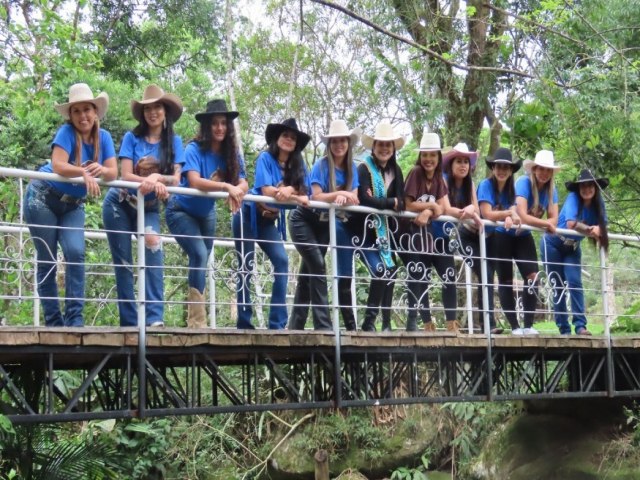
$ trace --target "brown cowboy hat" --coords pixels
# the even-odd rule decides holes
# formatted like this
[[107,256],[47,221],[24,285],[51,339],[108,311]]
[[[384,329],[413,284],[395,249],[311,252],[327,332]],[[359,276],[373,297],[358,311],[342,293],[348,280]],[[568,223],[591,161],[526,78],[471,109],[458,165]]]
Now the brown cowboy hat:
[[164,105],[166,114],[174,122],[178,120],[182,114],[183,108],[180,98],[173,94],[169,93],[165,93],[163,89],[157,85],[151,84],[145,88],[143,95],[143,99],[139,101],[135,100],[131,100],[131,110],[134,118],[139,121],[142,121],[144,104],[145,105],[156,103],[161,103]]

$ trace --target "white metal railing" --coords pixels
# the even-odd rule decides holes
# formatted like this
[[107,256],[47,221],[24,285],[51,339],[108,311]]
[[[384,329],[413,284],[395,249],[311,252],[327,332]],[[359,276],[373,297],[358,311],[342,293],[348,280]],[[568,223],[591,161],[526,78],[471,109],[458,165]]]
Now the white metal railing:
[[[0,301],[19,301],[23,306],[32,302],[33,325],[38,325],[40,313],[34,270],[36,260],[29,243],[30,239],[20,208],[19,222],[11,223],[1,219],[0,232],[5,236],[4,253],[0,259],[4,290],[0,292]],[[209,326],[233,326],[226,322],[217,320],[221,313],[224,320],[231,318],[235,303],[235,278],[237,267],[233,238],[216,236],[207,274],[209,291]],[[610,337],[610,328],[614,319],[612,273],[616,271],[625,276],[637,276],[638,269],[633,265],[615,266],[610,264],[601,250],[594,264],[584,264],[585,276],[590,281],[585,286],[585,292],[591,299],[596,293],[602,303],[597,309],[591,306],[588,316],[601,319],[605,334]],[[466,317],[468,326],[473,328],[474,313],[478,311],[477,302],[473,300],[475,285],[468,262],[480,260],[482,268],[481,285],[487,285],[486,255],[485,234],[480,233],[480,259],[472,259],[459,250],[455,276],[459,291],[464,292],[464,307],[458,307],[458,318]],[[137,244],[136,278],[137,282],[138,325],[144,330],[145,320],[145,266],[143,196],[138,192],[138,207]],[[254,310],[259,327],[264,325],[262,307],[268,304],[267,294],[272,276],[265,258],[256,249],[257,260],[253,268],[255,289],[252,298],[258,302]],[[339,326],[339,315],[337,306],[336,241],[334,222],[329,220],[330,240],[328,266],[333,324],[337,333]],[[52,174],[14,169],[0,168],[0,175],[18,179],[18,190],[22,201],[24,190],[23,179],[38,179],[82,183],[82,179],[68,179]],[[86,301],[99,304],[94,319],[109,315],[111,324],[118,324],[112,308],[118,303],[112,282],[109,289],[98,296],[87,296]],[[393,310],[400,324],[406,309],[406,284],[408,276],[406,267],[401,264],[394,280],[397,284]],[[416,214],[387,211],[382,212],[361,206],[344,208],[322,202],[311,201],[312,208],[327,209],[332,220],[337,210],[411,218]],[[362,312],[364,305],[356,299],[367,287],[370,275],[360,266],[354,270],[352,290],[356,312]],[[172,289],[178,289],[181,283],[186,287],[186,261],[181,264],[165,264],[164,271]],[[553,285],[544,274],[544,268],[540,268],[540,302],[547,307],[543,313],[552,317]],[[87,277],[98,279],[110,275],[113,271],[110,254],[106,254],[107,261],[88,261]],[[171,309],[173,321],[168,325],[182,325],[177,319],[186,302],[174,300],[171,294],[165,297],[166,306]],[[435,275],[427,288],[433,312],[441,312],[440,297],[432,293],[440,287]],[[169,187],[169,192],[225,199],[226,193],[207,193],[192,189]],[[106,234],[104,230],[85,230],[85,239],[105,244]],[[621,242],[640,243],[638,236],[609,234],[613,246]],[[625,292],[625,304],[629,305],[640,300],[636,286]],[[171,235],[161,234],[163,245],[176,256],[175,240]],[[125,188],[136,188],[140,185],[134,182],[114,181],[101,185]],[[246,200],[276,203],[272,197],[246,195]],[[449,217],[441,217],[456,234],[457,220]],[[298,258],[290,242],[286,247],[291,259]],[[488,289],[483,287],[484,306],[488,305]],[[488,328],[488,311],[480,322]],[[559,228],[558,233],[564,235],[577,233]],[[288,276],[294,281],[297,269],[293,268]],[[364,248],[356,243],[354,247],[357,253]],[[528,230],[537,231],[534,227],[522,226]],[[5,318],[5,323],[14,324],[10,318]],[[497,225],[485,220],[485,225]],[[591,285],[599,279],[599,285]],[[109,252],[101,247],[100,252]]]

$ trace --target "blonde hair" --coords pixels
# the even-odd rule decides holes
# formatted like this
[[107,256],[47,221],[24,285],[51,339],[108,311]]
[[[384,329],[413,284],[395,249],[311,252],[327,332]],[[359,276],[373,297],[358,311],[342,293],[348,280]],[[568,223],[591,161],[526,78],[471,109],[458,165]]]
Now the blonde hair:
[[[96,117],[93,127],[91,131],[91,136],[92,142],[94,149],[94,153],[92,161],[98,162],[100,157],[100,123],[98,118]],[[83,143],[81,134],[77,130],[74,125],[74,131],[76,143],[75,144],[75,166],[81,166],[82,162],[82,145]],[[69,123],[73,126],[73,123],[69,119]]]
[[[535,165],[531,169],[529,176],[533,198],[533,205],[529,207],[529,211],[536,211],[539,205],[539,195],[536,177],[535,176],[535,169],[539,167]],[[548,196],[547,209],[553,204],[553,194],[555,187],[554,181],[555,171],[552,169],[551,177],[544,187],[547,189],[547,198]]]
[[[354,173],[352,167],[353,163],[352,143],[350,137],[346,137],[348,142],[348,149],[344,160],[345,184],[343,187],[344,190],[350,190]],[[331,151],[331,142],[334,138],[330,138],[327,144],[327,154],[329,174],[329,187],[331,192],[336,191],[338,186],[336,185],[335,174],[335,163],[333,155]]]

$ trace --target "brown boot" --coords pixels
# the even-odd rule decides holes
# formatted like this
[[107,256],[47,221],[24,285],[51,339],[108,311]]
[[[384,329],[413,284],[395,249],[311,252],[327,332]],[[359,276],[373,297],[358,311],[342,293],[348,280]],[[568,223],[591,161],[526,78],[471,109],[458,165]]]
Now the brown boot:
[[447,331],[452,332],[458,334],[459,332],[459,322],[456,320],[449,320],[447,321],[446,322],[446,327]]
[[432,333],[436,331],[435,323],[432,321],[430,321],[424,324],[424,331],[428,333]]
[[188,295],[188,311],[187,324],[188,328],[207,328],[205,301],[203,293],[199,292],[197,288],[190,287]]

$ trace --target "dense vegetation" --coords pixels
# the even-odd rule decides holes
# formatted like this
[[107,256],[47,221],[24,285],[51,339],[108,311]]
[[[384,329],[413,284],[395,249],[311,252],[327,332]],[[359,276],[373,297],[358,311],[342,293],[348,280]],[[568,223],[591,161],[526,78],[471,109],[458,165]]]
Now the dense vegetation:
[[[380,118],[389,117],[415,141],[425,126],[440,133],[448,146],[462,139],[486,155],[501,145],[510,146],[519,158],[530,158],[539,148],[550,148],[564,167],[557,183],[570,179],[584,166],[612,179],[607,198],[613,232],[638,233],[640,178],[636,153],[640,150],[640,49],[640,3],[623,0],[450,0],[355,0],[337,4],[324,0],[291,1],[191,0],[17,0],[0,2],[0,155],[2,166],[33,169],[49,156],[49,143],[60,122],[52,103],[65,101],[69,85],[81,81],[109,94],[112,102],[104,125],[117,143],[133,124],[128,103],[151,81],[181,96],[187,111],[175,128],[186,140],[194,136],[194,115],[213,97],[226,97],[240,112],[243,147],[249,167],[263,143],[264,124],[293,115],[314,138],[315,149],[330,120],[339,117],[370,132]],[[303,419],[292,445],[307,453],[326,447],[338,460],[355,446],[371,461],[387,454],[394,431],[407,436],[421,425],[412,415],[395,416],[393,422],[380,422],[379,412],[350,412],[305,417],[299,414],[201,417],[132,422],[106,421],[56,427],[13,427],[0,415],[0,475],[6,478],[251,478],[266,470],[279,440]],[[518,410],[513,406],[453,405],[424,410],[438,419],[431,448],[415,455],[429,465],[456,470],[460,477],[469,476],[471,462],[491,429]],[[616,288],[633,293],[635,255],[618,246],[610,253],[613,261],[629,268],[616,274]],[[16,222],[19,216],[15,180],[0,180],[0,208],[5,222]],[[638,413],[630,409],[633,436],[623,436],[607,454],[614,460],[633,456],[638,444]],[[630,295],[619,295],[620,330],[637,331],[640,303]],[[2,300],[0,316],[14,323],[30,323],[27,304]],[[424,478],[425,465],[398,465],[393,478]],[[101,228],[100,201],[88,204],[88,228]],[[87,245],[90,264],[108,264],[108,251]],[[600,312],[597,275],[587,293],[587,307]],[[182,299],[181,279],[167,283],[167,299]],[[88,284],[88,296],[98,298],[105,288],[99,277]],[[168,324],[182,325],[182,308],[168,308]],[[91,304],[85,317],[100,325],[99,309],[114,307]],[[414,160],[411,145],[400,154],[403,168],[408,169]],[[220,235],[228,235],[228,213],[220,212]],[[5,294],[14,286],[9,277],[0,286]],[[3,238],[5,253],[13,249],[10,239]],[[317,151],[310,147],[306,160],[311,163]],[[590,252],[585,263],[596,264],[598,259]],[[482,178],[486,174],[481,162],[475,177]]]

